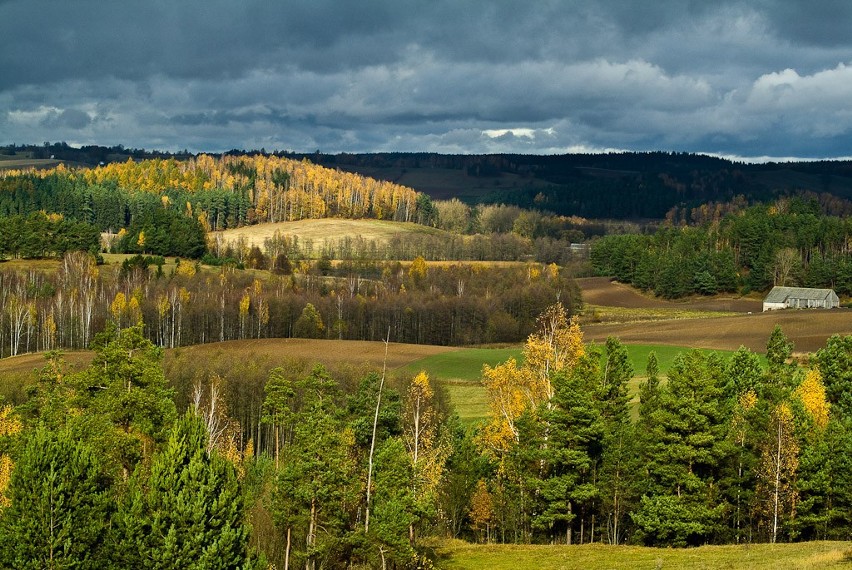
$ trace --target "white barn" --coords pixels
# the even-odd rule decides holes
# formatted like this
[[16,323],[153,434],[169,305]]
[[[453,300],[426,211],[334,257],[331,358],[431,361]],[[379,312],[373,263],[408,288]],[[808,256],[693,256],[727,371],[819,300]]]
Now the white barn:
[[766,297],[763,302],[763,311],[790,308],[834,308],[839,307],[839,299],[836,293],[831,289],[785,287],[775,286]]

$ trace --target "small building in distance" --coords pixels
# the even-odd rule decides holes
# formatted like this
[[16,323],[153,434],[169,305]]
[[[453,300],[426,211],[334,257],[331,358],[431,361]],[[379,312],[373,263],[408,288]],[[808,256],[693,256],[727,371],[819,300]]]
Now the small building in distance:
[[774,286],[763,302],[763,311],[791,308],[839,308],[839,299],[836,293],[831,289],[803,288]]

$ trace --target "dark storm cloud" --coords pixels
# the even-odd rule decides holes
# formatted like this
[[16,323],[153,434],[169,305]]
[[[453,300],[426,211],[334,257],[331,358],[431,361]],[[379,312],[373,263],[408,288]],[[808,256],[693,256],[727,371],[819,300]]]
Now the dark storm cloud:
[[326,151],[557,152],[615,149],[671,149],[745,156],[847,156],[852,132],[852,38],[852,6],[845,1],[803,2],[772,0],[660,0],[656,2],[521,0],[470,1],[464,0],[342,2],[335,0],[273,2],[257,0],[113,1],[0,0],[0,143],[54,141],[216,151],[237,147]]

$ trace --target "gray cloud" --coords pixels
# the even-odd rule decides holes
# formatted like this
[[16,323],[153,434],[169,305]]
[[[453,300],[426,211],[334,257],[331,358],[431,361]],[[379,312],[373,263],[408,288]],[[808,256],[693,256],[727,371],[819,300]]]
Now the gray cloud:
[[472,0],[290,1],[95,1],[3,0],[0,11],[0,143],[55,141],[214,151],[236,148],[348,151],[530,152],[670,149],[744,156],[846,156],[852,133],[852,112],[848,108],[852,87],[852,9],[841,0],[816,3],[779,0],[663,0],[653,3],[563,0],[481,2]]

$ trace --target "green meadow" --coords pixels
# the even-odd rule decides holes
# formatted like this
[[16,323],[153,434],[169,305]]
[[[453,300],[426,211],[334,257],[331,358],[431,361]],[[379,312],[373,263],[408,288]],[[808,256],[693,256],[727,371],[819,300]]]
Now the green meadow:
[[[476,348],[464,349],[428,356],[407,365],[402,369],[408,373],[415,374],[420,371],[425,371],[445,389],[452,405],[462,421],[469,423],[474,423],[485,418],[488,410],[486,394],[480,383],[483,365],[495,366],[512,358],[522,361],[523,357],[522,346],[504,348]],[[656,354],[661,376],[664,376],[672,365],[677,355],[694,349],[665,345],[626,344],[629,358],[634,370],[634,379],[629,386],[633,397],[637,395],[639,385],[644,378],[649,355],[652,351]],[[703,353],[717,353],[727,360],[734,352],[708,349],[696,349]],[[592,344],[603,352],[604,346]]]
[[807,570],[829,568],[852,568],[852,543],[827,541],[779,544],[763,544],[708,546],[678,549],[592,544],[570,546],[548,545],[490,545],[472,544],[459,541],[440,541],[433,546],[437,555],[436,566],[445,570],[533,570],[669,570]]

